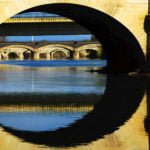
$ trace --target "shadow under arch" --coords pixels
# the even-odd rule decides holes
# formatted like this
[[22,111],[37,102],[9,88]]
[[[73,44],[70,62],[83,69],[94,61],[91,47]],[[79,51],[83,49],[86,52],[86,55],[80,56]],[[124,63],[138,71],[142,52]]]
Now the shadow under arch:
[[89,113],[79,120],[67,127],[58,129],[54,131],[37,132],[25,131],[20,130],[9,127],[7,127],[2,123],[1,126],[3,130],[21,139],[26,142],[43,145],[57,147],[67,147],[76,146],[89,143],[98,139],[103,138],[103,136],[111,133],[118,129],[122,125],[131,117],[138,107],[141,101],[144,94],[145,88],[145,83],[143,78],[139,77],[131,77],[122,75],[124,76],[108,76],[106,89],[104,95],[100,101],[95,105],[94,110]]
[[[69,56],[68,56],[67,52],[71,53],[70,52],[69,50],[63,50],[59,49],[57,50],[58,49],[54,50],[51,52],[50,53],[52,58],[56,58],[54,57],[58,58],[57,57],[61,59],[68,58],[70,57],[70,53]],[[58,57],[57,55],[58,53]],[[71,50],[71,52],[72,52],[72,51]]]
[[107,72],[112,73],[127,73],[132,71],[136,71],[138,69],[143,69],[145,66],[145,60],[144,55],[140,46],[138,42],[134,36],[126,27],[116,20],[108,15],[102,12],[92,8],[85,6],[74,4],[60,3],[56,3],[58,4],[51,4],[43,5],[32,8],[25,11],[23,12],[40,12],[53,13],[61,15],[69,18],[75,21],[89,30],[101,43],[103,47],[106,52],[107,60]]

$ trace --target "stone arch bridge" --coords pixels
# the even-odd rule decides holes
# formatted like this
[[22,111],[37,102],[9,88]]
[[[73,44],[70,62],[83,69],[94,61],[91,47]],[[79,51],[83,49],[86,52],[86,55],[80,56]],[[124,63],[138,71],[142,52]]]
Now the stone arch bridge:
[[146,35],[143,28],[144,18],[147,13],[148,9],[148,0],[110,0],[112,1],[106,0],[87,0],[83,1],[79,0],[46,0],[48,1],[42,0],[37,1],[33,0],[25,0],[27,1],[21,0],[17,1],[7,0],[3,0],[0,4],[1,15],[0,18],[0,23],[4,22],[9,18],[25,10],[38,6],[49,4],[57,4],[61,3],[72,4],[76,4],[91,7],[89,8],[94,8],[103,12],[111,16],[119,21],[129,29],[136,37],[141,44],[141,46],[145,49],[146,43],[145,45]]
[[3,0],[0,4],[1,15],[0,18],[0,23],[4,22],[9,18],[21,12],[26,11],[26,12],[31,11],[45,12],[58,14],[69,18],[82,25],[95,35],[95,36],[102,44],[107,56],[107,65],[108,69],[112,72],[126,72],[135,71],[144,67],[145,65],[145,60],[144,56],[146,53],[146,34],[144,30],[144,19],[148,12],[148,0],[87,0],[37,0],[39,1],[31,0]]
[[80,59],[81,56],[85,58],[88,57],[91,51],[95,51],[97,55],[97,57],[101,55],[102,51],[102,47],[100,43],[98,42],[58,42],[60,43],[52,42],[20,42],[18,43],[11,42],[7,43],[0,43],[0,59],[4,59],[6,60],[10,58],[10,54],[14,53],[17,57],[21,60],[25,59],[25,54],[31,55],[29,57],[34,59],[35,60],[39,60],[43,54],[47,60],[55,59],[54,58],[54,56],[56,52],[62,53],[63,54],[65,58],[69,58],[77,60]]

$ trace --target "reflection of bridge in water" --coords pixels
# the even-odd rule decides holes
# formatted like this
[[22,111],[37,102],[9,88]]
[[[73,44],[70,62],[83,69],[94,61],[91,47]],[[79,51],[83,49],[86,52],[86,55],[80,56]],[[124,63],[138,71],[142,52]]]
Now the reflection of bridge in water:
[[6,60],[12,57],[15,57],[21,60],[26,59],[35,59],[33,60],[45,59],[50,60],[55,59],[59,59],[63,58],[66,59],[73,59],[77,60],[81,58],[87,58],[85,57],[92,58],[97,58],[101,56],[102,52],[102,48],[101,44],[98,43],[100,42],[87,41],[89,42],[17,42],[10,42],[0,43],[0,59],[4,59]]
[[21,105],[23,106],[17,105],[2,105],[4,106],[0,106],[0,112],[45,112],[49,111],[56,112],[88,112],[93,110],[94,106],[90,105],[92,106],[71,106],[73,105],[65,106],[55,106],[51,105],[47,106],[35,106]]
[[90,94],[81,94],[77,96],[76,94],[67,94],[69,95],[63,94],[54,95],[48,94],[21,94],[23,95],[17,94],[2,94],[1,92],[0,101],[0,112],[44,112],[48,111],[57,112],[88,112],[93,110],[94,106],[94,105],[98,103],[102,97],[102,95]]

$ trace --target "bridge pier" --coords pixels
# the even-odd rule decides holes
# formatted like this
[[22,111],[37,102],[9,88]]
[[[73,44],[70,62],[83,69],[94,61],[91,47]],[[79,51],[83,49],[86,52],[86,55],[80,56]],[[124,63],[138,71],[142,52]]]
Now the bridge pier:
[[77,52],[76,50],[73,54],[73,58],[74,60],[78,60],[80,58],[78,50]]
[[38,52],[34,52],[33,55],[33,59],[35,60],[39,60],[40,58],[40,53]]
[[2,58],[2,54],[0,52],[0,61]]
[[23,53],[19,53],[18,56],[19,56],[19,60],[23,60],[24,58],[24,57]]
[[3,59],[8,60],[9,58],[9,52],[2,52],[2,54],[1,54],[3,58]]
[[46,53],[46,59],[49,60],[51,59],[51,57],[50,53]]
[[53,56],[53,52],[51,52],[50,55],[50,60],[53,60],[55,58]]

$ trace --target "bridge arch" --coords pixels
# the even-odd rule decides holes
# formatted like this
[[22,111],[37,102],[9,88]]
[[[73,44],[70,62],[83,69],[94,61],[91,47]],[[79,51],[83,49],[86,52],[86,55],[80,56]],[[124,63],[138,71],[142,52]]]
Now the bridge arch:
[[102,49],[102,46],[99,44],[86,44],[88,45],[84,45],[77,48],[75,50],[79,52],[83,50],[90,49],[98,51]]
[[74,51],[74,48],[70,46],[61,44],[52,44],[48,45],[42,46],[37,49],[37,51],[40,51],[38,52],[42,51],[46,50],[46,51],[50,52],[56,49],[61,49],[62,48],[70,51]]
[[[50,4],[58,4],[63,3],[68,4],[81,5],[99,10],[117,19],[118,20],[134,33],[134,34],[138,39],[138,40],[141,44],[141,45],[145,52],[146,46],[146,35],[143,28],[143,24],[145,16],[146,14],[147,16],[148,6],[148,1],[146,0],[110,0],[112,1],[107,0],[103,1],[104,0],[90,0],[86,1],[76,0],[46,0],[48,1],[43,0],[37,1],[39,2],[32,0],[27,0],[25,1],[12,1],[11,3],[7,3],[7,2],[0,6],[2,15],[0,17],[0,21],[1,23],[20,12],[21,12],[30,8],[36,7],[41,5]],[[8,11],[5,10],[6,6],[8,9]],[[21,5],[21,7],[17,7],[20,5]],[[136,7],[136,11],[135,9]],[[137,25],[138,23],[138,27]]]
[[70,58],[70,51],[68,54],[68,50],[64,49],[65,50],[61,49],[57,49],[55,50],[50,53],[51,57],[51,59],[55,59],[55,57],[59,59],[60,57],[61,59],[64,58],[62,59],[69,58]]
[[54,57],[55,52],[58,52],[59,50],[59,52],[64,54],[68,57],[71,57],[74,50],[74,48],[70,46],[61,44],[49,44],[51,45],[47,45],[39,47],[37,50],[40,54],[46,54],[46,58],[49,60],[49,59],[53,59]]
[[32,47],[24,45],[12,45],[8,46],[5,46],[1,48],[0,49],[0,53],[2,58],[7,59],[11,57],[22,59],[24,59],[24,53],[28,52],[33,53],[34,49]]
[[8,46],[5,46],[1,48],[0,47],[0,52],[5,50],[12,51],[17,51],[17,49],[21,49],[21,52],[24,52],[28,50],[33,51],[34,51],[34,48],[31,47],[26,45],[12,45]]
[[81,57],[85,59],[86,58],[93,58],[91,59],[95,58],[99,58],[102,52],[102,45],[100,44],[88,44],[80,46],[75,49],[76,57],[76,58],[80,59]]

